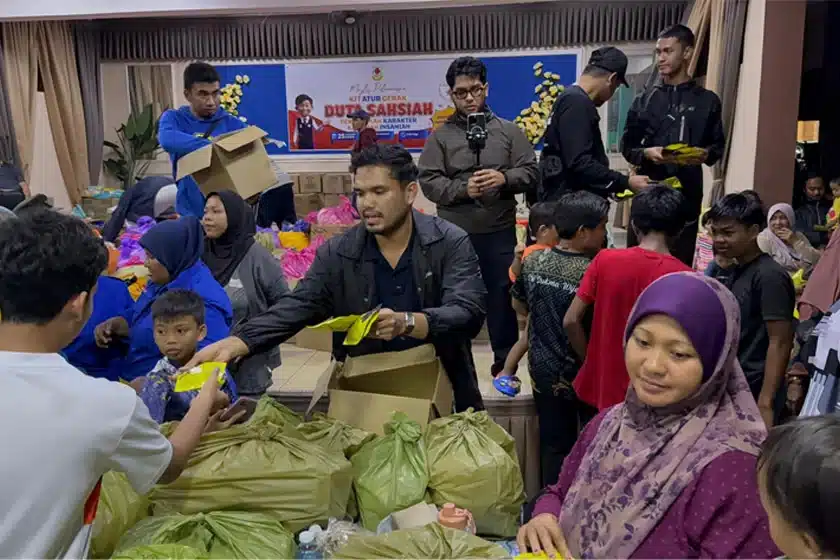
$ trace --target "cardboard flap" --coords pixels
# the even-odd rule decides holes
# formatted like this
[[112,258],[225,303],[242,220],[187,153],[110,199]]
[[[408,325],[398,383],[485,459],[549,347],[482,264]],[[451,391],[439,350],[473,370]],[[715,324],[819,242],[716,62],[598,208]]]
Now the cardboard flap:
[[436,362],[437,358],[434,346],[429,343],[421,346],[398,352],[389,352],[352,357],[348,357],[344,363],[343,376],[349,378],[359,377],[372,374],[404,369],[411,366]]
[[306,412],[309,415],[318,402],[328,393],[333,378],[341,375],[341,364],[332,358],[329,365],[321,375],[313,388],[311,400]]
[[184,156],[177,160],[177,172],[176,181],[180,180],[185,177],[207,168],[211,166],[213,145],[208,145],[198,149]]
[[227,152],[232,152],[257,140],[267,136],[267,132],[255,126],[250,126],[246,128],[233,133],[221,136],[214,139],[214,145]]

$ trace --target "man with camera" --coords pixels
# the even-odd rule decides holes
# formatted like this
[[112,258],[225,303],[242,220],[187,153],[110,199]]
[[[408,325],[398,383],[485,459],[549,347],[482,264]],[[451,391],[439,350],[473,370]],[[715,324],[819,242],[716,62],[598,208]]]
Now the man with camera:
[[536,186],[538,171],[534,150],[522,131],[514,123],[497,117],[486,104],[489,91],[486,67],[482,61],[472,57],[462,57],[455,60],[448,69],[446,79],[456,112],[428,138],[419,161],[421,187],[426,197],[437,205],[438,215],[460,227],[467,232],[478,256],[482,275],[487,291],[487,323],[494,355],[493,376],[501,371],[507,354],[518,339],[517,319],[511,305],[508,269],[512,261],[516,242],[515,228],[517,203],[515,196]]

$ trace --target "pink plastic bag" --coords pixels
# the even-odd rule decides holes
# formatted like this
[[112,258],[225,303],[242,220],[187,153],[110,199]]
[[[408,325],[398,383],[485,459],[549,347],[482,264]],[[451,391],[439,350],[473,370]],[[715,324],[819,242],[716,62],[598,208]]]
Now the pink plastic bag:
[[345,196],[341,196],[341,203],[337,206],[325,208],[321,210],[317,213],[317,220],[315,223],[323,225],[344,225],[353,224],[355,220],[353,208],[349,199]]

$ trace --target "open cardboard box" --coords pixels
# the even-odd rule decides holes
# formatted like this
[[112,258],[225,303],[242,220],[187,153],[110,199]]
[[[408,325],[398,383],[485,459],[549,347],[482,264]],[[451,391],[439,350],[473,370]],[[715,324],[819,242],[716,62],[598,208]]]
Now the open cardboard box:
[[214,137],[210,144],[181,157],[177,163],[177,181],[191,174],[204,195],[227,190],[235,190],[242,198],[247,199],[277,184],[277,179],[264,145],[263,139],[267,137],[266,132],[254,126]]
[[349,357],[342,363],[333,361],[317,382],[308,411],[312,410],[319,400],[329,392],[328,416],[362,429],[382,435],[386,423],[390,421],[394,412],[403,412],[423,428],[433,419],[451,414],[453,407],[453,393],[448,377],[437,357],[433,346],[429,344],[399,352],[374,354],[357,357]]

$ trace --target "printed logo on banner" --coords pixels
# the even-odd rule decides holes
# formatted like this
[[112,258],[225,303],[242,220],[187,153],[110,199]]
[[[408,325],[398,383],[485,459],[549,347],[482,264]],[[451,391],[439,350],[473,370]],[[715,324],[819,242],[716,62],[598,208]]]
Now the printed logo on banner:
[[380,67],[375,67],[373,72],[372,79],[375,81],[381,81],[385,78]]

